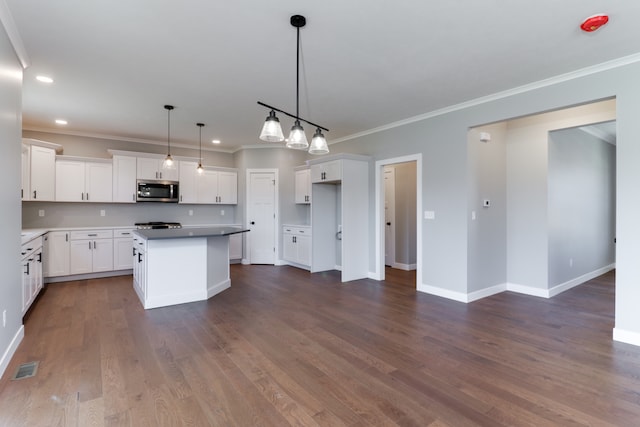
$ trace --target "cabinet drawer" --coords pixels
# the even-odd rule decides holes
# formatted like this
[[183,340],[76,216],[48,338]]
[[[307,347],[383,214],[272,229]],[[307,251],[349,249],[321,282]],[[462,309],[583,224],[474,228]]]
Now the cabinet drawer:
[[109,238],[113,238],[113,230],[84,230],[82,231],[71,231],[71,240],[97,239]]
[[41,236],[28,242],[22,245],[21,250],[21,256],[23,257],[27,257],[29,256],[35,251],[43,246],[43,239]]
[[114,230],[113,233],[113,237],[117,238],[120,237],[133,237],[133,234],[131,229],[127,229],[125,230]]
[[283,226],[283,233],[285,234],[306,235],[311,235],[311,227],[307,226]]

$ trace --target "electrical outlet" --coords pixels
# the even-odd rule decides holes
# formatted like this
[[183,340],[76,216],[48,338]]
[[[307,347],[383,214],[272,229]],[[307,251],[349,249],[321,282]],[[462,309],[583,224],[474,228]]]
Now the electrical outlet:
[[100,210],[100,216],[103,217],[106,215],[106,211],[104,210]]
[[220,215],[223,216],[225,215],[225,211],[223,210],[221,210]]
[[188,210],[188,214],[189,216],[193,216],[193,210],[189,209],[191,210]]
[[41,209],[41,210],[38,211],[39,218],[40,217],[44,217],[45,215],[45,211]]

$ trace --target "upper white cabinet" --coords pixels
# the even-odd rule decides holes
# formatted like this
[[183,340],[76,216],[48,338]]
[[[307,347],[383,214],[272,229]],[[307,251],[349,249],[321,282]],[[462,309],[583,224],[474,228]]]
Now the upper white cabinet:
[[342,160],[334,160],[321,163],[311,165],[311,182],[313,183],[330,182],[334,182],[342,180],[342,174],[343,164]]
[[295,187],[295,204],[311,204],[311,184],[310,169],[303,169],[301,170],[296,170],[294,183]]
[[156,180],[179,181],[179,168],[177,161],[175,169],[163,169],[162,166],[164,159],[162,158],[155,158],[137,157],[137,179],[150,180]]
[[87,161],[79,159],[67,158],[63,156],[58,156],[55,167],[56,185],[56,201],[79,202],[112,202],[112,165],[111,161],[101,161],[97,160]]
[[237,204],[237,173],[233,171],[224,171],[205,168],[202,173],[197,173],[197,162],[181,161],[179,178],[180,188],[180,203],[189,204]]
[[136,203],[136,198],[137,187],[136,182],[136,157],[113,155],[113,202],[120,203]]
[[[27,161],[29,170],[28,174],[29,178],[29,195],[23,194],[23,200],[51,201],[55,200],[55,175],[56,149],[48,147],[30,144],[29,147],[28,159]],[[25,159],[22,161],[24,166]]]

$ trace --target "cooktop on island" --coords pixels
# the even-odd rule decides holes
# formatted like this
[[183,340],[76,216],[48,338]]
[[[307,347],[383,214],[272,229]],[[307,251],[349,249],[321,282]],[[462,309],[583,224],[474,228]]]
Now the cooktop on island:
[[134,225],[139,229],[177,229],[182,228],[181,224],[177,222],[148,222],[144,223],[135,223]]

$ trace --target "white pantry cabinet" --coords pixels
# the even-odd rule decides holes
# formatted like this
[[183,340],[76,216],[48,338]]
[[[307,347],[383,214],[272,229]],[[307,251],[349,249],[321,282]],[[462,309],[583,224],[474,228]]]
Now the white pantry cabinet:
[[125,270],[133,268],[133,260],[132,256],[133,246],[133,235],[132,230],[114,230],[113,247],[113,270]]
[[310,226],[295,226],[285,225],[283,228],[283,259],[297,266],[302,266],[309,270],[311,264],[311,241],[312,239]]
[[342,178],[343,160],[334,160],[315,164],[312,164],[310,168],[311,172],[311,183],[328,183],[341,181]]
[[179,181],[179,162],[175,161],[175,169],[163,169],[162,166],[164,158],[137,157],[137,179],[148,180],[154,180]]
[[71,158],[67,156],[58,156],[56,160],[56,201],[73,202],[112,202],[112,164],[111,160],[99,160],[97,159],[89,161],[78,158]]
[[50,277],[65,276],[70,274],[70,231],[50,231],[44,237],[44,252],[45,256],[44,277]]
[[136,201],[137,186],[136,177],[136,157],[113,155],[113,179],[112,183],[113,191],[113,202],[118,203],[135,203]]
[[83,274],[97,272],[113,271],[113,234],[112,230],[87,230],[85,231],[71,231],[70,254],[70,274]]
[[345,154],[336,156],[332,159],[308,161],[311,166],[312,184],[311,224],[313,233],[311,271],[316,272],[340,268],[342,282],[369,277],[369,235],[368,231],[369,187],[369,157]]
[[294,178],[295,196],[295,204],[311,204],[311,173],[310,169],[306,168],[307,169],[296,170]]
[[21,160],[21,200],[29,200],[30,196],[30,167],[29,163],[30,161],[29,152],[30,150],[28,145],[22,143]]

